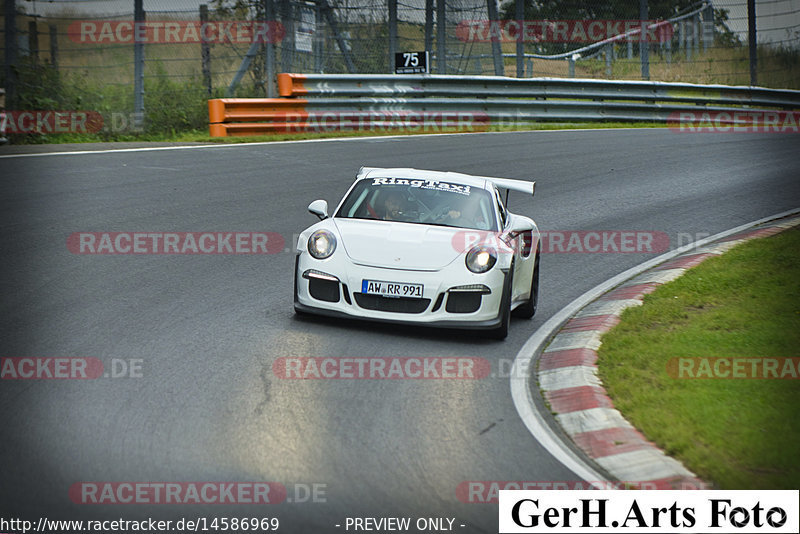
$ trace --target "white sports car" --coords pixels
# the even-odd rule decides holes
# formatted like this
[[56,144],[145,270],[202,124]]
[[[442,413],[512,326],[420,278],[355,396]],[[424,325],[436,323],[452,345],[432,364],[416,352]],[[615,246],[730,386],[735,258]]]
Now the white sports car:
[[534,315],[537,305],[539,269],[539,230],[532,219],[508,212],[499,190],[514,190],[534,195],[535,182],[404,168],[374,168],[362,167],[351,187],[330,217],[326,200],[316,200],[309,205],[308,210],[322,219],[300,234],[296,249],[294,303],[296,312],[453,328],[484,329],[500,340],[507,336],[510,314],[528,318]]

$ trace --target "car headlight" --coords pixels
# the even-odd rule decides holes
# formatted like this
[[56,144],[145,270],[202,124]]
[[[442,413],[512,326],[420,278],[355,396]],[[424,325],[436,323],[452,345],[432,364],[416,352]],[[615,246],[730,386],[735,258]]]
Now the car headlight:
[[479,245],[472,248],[466,255],[465,262],[468,269],[472,272],[478,274],[489,271],[495,264],[497,260],[497,251],[492,247],[483,245]]
[[309,238],[307,246],[309,252],[315,259],[325,259],[332,255],[336,248],[336,238],[332,233],[326,230],[316,230]]

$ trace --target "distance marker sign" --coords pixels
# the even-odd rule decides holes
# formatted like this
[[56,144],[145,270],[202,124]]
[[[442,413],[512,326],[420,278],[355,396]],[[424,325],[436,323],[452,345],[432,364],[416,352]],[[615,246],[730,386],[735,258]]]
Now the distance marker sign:
[[400,52],[395,54],[395,74],[427,74],[429,71],[428,51],[423,51],[421,52]]

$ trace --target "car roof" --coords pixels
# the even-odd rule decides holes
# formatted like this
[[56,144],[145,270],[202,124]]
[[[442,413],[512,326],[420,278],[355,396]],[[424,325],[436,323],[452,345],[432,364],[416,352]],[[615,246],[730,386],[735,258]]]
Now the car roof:
[[357,177],[356,181],[363,179],[376,178],[392,178],[426,180],[436,180],[490,190],[492,190],[492,183],[487,178],[474,176],[460,173],[426,170],[410,168],[384,168],[362,167]]

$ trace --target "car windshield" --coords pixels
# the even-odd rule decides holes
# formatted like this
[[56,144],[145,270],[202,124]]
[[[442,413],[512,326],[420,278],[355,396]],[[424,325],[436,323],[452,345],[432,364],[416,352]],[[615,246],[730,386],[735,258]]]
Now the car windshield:
[[496,218],[491,196],[488,191],[478,187],[435,180],[381,178],[361,179],[352,190],[335,216],[343,218],[370,219],[445,226],[493,231],[497,230]]

